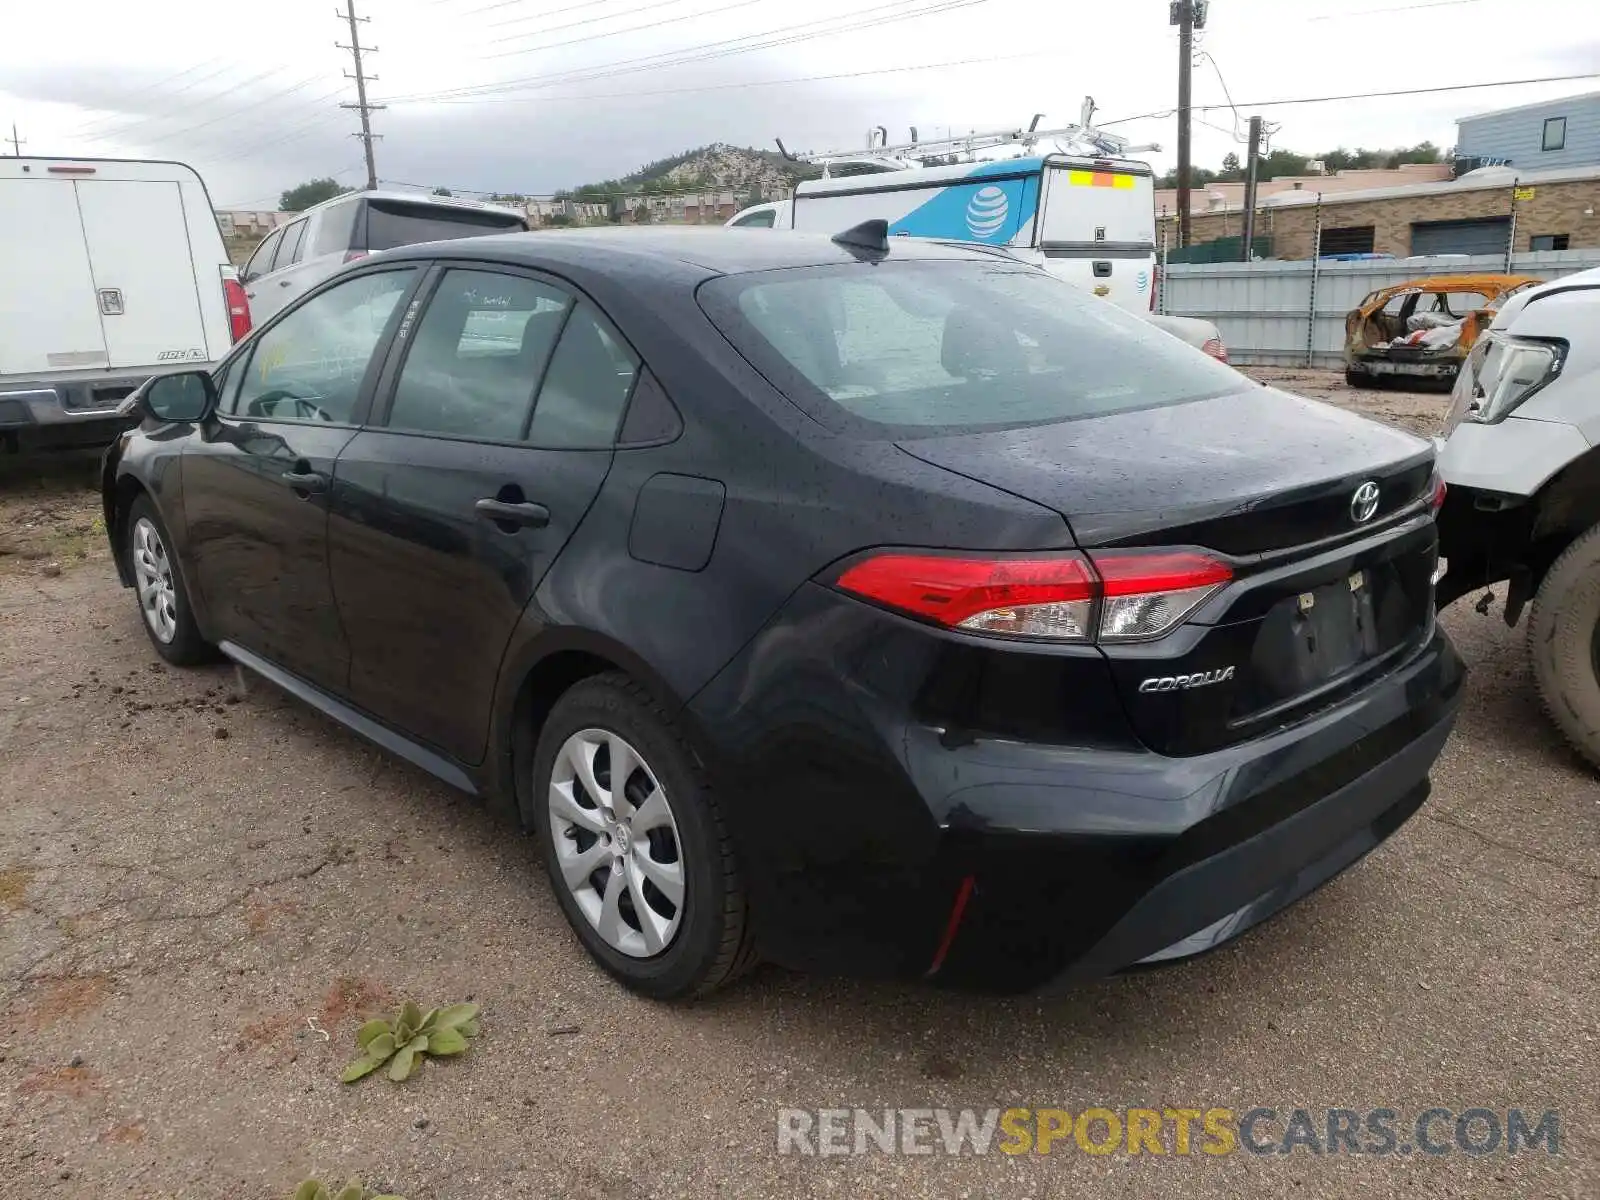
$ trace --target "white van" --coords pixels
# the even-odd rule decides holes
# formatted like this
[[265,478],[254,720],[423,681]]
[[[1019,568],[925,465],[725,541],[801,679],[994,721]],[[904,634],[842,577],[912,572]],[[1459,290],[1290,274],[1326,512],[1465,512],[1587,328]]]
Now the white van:
[[251,326],[247,302],[226,250],[206,188],[193,168],[174,162],[0,157],[0,447],[106,443],[124,420],[115,414],[121,401],[152,374],[218,361]]
[[1149,165],[1129,159],[1050,154],[928,168],[905,160],[865,157],[856,161],[829,161],[827,177],[798,184],[793,199],[752,206],[735,215],[726,225],[834,233],[871,219],[888,220],[889,234],[991,244],[1130,310],[1144,314],[1161,327],[1226,362],[1226,353],[1216,325],[1204,320],[1154,315],[1157,275],[1153,178]]

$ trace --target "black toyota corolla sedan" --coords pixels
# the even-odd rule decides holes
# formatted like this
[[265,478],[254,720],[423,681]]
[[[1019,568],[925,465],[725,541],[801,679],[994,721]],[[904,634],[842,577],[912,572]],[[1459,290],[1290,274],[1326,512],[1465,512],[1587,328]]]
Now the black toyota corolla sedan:
[[255,331],[214,371],[158,378],[131,401],[143,422],[107,452],[103,500],[116,563],[159,655],[182,665],[218,652],[453,785],[504,804],[539,840],[559,904],[593,958],[630,987],[659,998],[707,993],[756,960],[1007,990],[1048,986],[1206,951],[1286,906],[1361,858],[1418,809],[1456,712],[1463,668],[1432,615],[1437,484],[1428,443],[1337,409],[1265,388],[1090,294],[985,249],[888,239],[871,223],[842,235],[636,230],[511,235],[405,248],[354,264]]

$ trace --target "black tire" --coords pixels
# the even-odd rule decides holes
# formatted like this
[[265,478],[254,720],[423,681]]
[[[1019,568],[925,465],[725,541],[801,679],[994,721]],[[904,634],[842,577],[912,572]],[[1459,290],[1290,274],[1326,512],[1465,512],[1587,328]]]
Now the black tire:
[[[192,607],[180,566],[172,549],[172,540],[154,505],[147,496],[139,495],[130,505],[123,525],[124,551],[135,577],[134,593],[141,625],[158,654],[169,663],[181,666],[195,665],[214,659],[216,650],[202,638],[194,619]],[[164,551],[169,570],[171,597],[172,636],[166,639],[159,635],[146,611],[138,583],[135,556],[140,552],[137,543],[141,522],[147,522],[154,530]]]
[[[755,963],[745,893],[731,837],[701,768],[677,726],[642,686],[621,672],[593,676],[577,683],[556,702],[539,735],[533,772],[533,821],[552,888],[573,930],[596,961],[629,989],[654,999],[669,1000],[703,996],[732,981]],[[676,828],[679,859],[683,865],[684,894],[680,922],[666,947],[651,957],[633,957],[609,945],[582,910],[559,865],[551,813],[552,781],[561,749],[572,736],[590,728],[620,735],[641,756],[667,796]]]
[[1600,769],[1600,680],[1597,676],[1600,620],[1600,525],[1579,536],[1548,570],[1532,603],[1528,629],[1528,642],[1538,688],[1547,713],[1568,742],[1592,765]]
[[1383,377],[1355,369],[1347,368],[1345,372],[1345,379],[1347,386],[1371,390],[1380,390],[1383,386]]

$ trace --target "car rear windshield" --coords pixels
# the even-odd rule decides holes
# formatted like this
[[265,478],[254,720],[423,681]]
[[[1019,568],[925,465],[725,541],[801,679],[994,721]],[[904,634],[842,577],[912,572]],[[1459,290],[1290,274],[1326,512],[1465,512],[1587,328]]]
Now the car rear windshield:
[[513,214],[380,200],[370,200],[368,204],[367,233],[367,249],[375,251],[434,241],[450,240],[525,229],[525,221]]
[[1241,376],[1137,316],[1062,280],[1012,260],[952,260],[895,262],[891,260],[723,276],[700,287],[703,309],[742,353],[783,393],[823,425],[873,436],[901,437],[1022,427],[1204,399],[1246,387]]

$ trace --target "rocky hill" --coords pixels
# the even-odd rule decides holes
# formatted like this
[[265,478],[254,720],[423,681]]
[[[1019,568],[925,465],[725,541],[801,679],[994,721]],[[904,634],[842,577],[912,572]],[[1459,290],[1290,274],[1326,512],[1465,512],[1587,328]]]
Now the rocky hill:
[[791,188],[799,180],[815,176],[819,172],[809,165],[789,161],[776,152],[714,143],[650,163],[619,179],[601,181],[573,189],[573,195],[599,194],[680,192],[696,189],[730,189],[742,192],[766,192],[776,188]]

